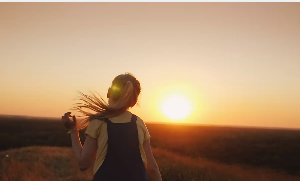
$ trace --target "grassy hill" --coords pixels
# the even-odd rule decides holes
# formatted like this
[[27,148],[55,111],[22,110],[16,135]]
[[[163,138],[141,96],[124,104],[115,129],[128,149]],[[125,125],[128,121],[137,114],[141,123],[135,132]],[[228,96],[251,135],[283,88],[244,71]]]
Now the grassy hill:
[[[299,142],[300,136],[300,130],[280,130],[248,128],[236,128],[224,127],[202,126],[172,125],[155,124],[147,124],[151,137],[151,147],[164,149],[181,155],[196,158],[205,158],[212,161],[230,165],[245,165],[253,167],[266,167],[289,173],[295,175],[300,175],[300,169],[299,165],[300,161],[300,146]],[[59,120],[55,119],[41,118],[5,117],[0,117],[0,151],[6,150],[12,148],[18,148],[32,146],[48,146],[71,147],[71,141],[70,136]],[[85,139],[84,129],[79,134],[83,143]]]
[[0,152],[1,163],[0,168],[0,180],[7,181],[78,181],[76,180],[88,181],[92,180],[92,170],[90,169],[85,172],[80,172],[73,153],[70,148],[56,147],[24,147],[26,148],[14,149]]
[[[300,130],[284,130],[249,128],[239,128],[204,126],[171,125],[157,124],[147,124],[151,137],[151,145],[161,171],[162,175],[164,181],[293,181],[300,181],[300,169],[299,165],[300,159],[299,155],[300,151]],[[75,160],[74,154],[71,148],[71,141],[70,136],[59,120],[46,118],[36,118],[17,116],[0,116],[0,181],[53,181],[79,181],[91,180],[93,175],[91,170],[81,172]],[[84,142],[85,138],[84,129],[80,133],[81,141]]]
[[[0,180],[3,181],[91,181],[93,176],[92,169],[83,172],[80,171],[75,159],[75,156],[71,148],[67,147],[62,147],[34,146],[8,150],[0,152],[0,158],[1,162],[0,167]],[[236,165],[227,165],[219,163],[214,163],[204,159],[196,159],[180,155],[164,150],[158,148],[154,148],[153,151],[161,171],[162,175],[164,181],[255,181],[295,181],[300,180],[300,177],[286,175],[275,171],[264,169],[256,169],[238,166]]]

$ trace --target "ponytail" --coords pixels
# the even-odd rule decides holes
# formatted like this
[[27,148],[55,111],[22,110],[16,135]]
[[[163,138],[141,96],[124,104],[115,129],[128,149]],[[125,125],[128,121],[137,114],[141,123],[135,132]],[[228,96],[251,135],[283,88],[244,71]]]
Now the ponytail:
[[[114,93],[110,97],[113,101],[109,104],[98,94],[91,93],[91,95],[86,95],[79,91],[79,100],[83,102],[77,104],[73,109],[83,114],[85,118],[81,119],[78,119],[77,124],[77,129],[83,129],[87,126],[90,121],[94,119],[111,118],[117,116],[122,113],[126,111],[129,107],[133,107],[136,103],[141,89],[139,81],[135,77],[130,74],[123,74],[116,77],[113,82],[113,86],[120,84],[118,88],[114,90],[110,88],[107,94]],[[95,112],[91,113],[85,109]]]
[[128,80],[125,86],[122,91],[122,92],[120,96],[117,100],[116,103],[115,101],[112,105],[108,105],[112,108],[115,109],[119,109],[125,106],[131,107],[132,106],[128,105],[125,104],[129,104],[132,96],[133,94],[133,84],[129,81]]

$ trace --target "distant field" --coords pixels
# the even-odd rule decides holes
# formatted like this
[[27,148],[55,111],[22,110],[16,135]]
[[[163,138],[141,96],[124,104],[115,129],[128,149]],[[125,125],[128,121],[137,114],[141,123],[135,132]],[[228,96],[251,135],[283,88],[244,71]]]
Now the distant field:
[[[177,181],[182,177],[188,178],[192,177],[197,180],[208,180],[213,176],[207,176],[212,174],[216,176],[223,175],[218,180],[222,178],[229,180],[247,180],[252,174],[256,181],[264,177],[264,180],[279,180],[272,177],[288,179],[291,177],[281,173],[284,172],[295,176],[294,180],[298,180],[298,176],[300,172],[300,131],[294,130],[274,130],[268,129],[238,128],[199,126],[167,125],[159,124],[147,124],[151,137],[151,143],[155,151],[155,155],[158,159],[163,175],[166,180],[170,179],[177,180],[170,175],[178,175]],[[18,148],[30,146],[40,146],[71,147],[70,137],[62,126],[58,120],[32,118],[12,117],[0,117],[0,150],[6,150],[10,148]],[[80,135],[83,142],[85,137],[82,130]],[[173,154],[173,158],[169,157]],[[183,167],[182,165],[189,165]]]
[[262,167],[266,167],[284,171],[291,174],[300,175],[300,130],[279,130],[265,129],[243,128],[218,127],[190,126],[147,124],[148,128],[152,136],[152,146],[166,149],[173,152],[192,157],[202,157],[214,161],[229,164],[235,164],[252,166],[257,168]]

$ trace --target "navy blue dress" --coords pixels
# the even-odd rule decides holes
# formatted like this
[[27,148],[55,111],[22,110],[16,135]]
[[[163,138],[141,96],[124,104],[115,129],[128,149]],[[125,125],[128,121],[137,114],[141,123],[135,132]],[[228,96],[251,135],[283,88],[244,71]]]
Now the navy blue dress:
[[147,175],[145,167],[143,163],[140,151],[139,144],[138,131],[136,123],[137,118],[136,115],[132,114],[131,121],[128,123],[113,123],[108,119],[104,119],[99,121],[105,121],[107,124],[108,144],[107,151],[105,158],[102,164],[95,174],[93,181],[147,181]]

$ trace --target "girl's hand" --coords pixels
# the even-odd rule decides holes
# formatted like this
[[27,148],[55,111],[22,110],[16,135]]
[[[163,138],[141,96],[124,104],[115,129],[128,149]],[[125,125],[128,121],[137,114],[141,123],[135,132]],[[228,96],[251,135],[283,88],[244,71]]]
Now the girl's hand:
[[[67,129],[76,129],[76,119],[75,115],[71,116],[71,112],[68,112],[63,115],[65,116],[62,116],[62,121],[64,125]],[[72,116],[72,121],[71,119]]]

